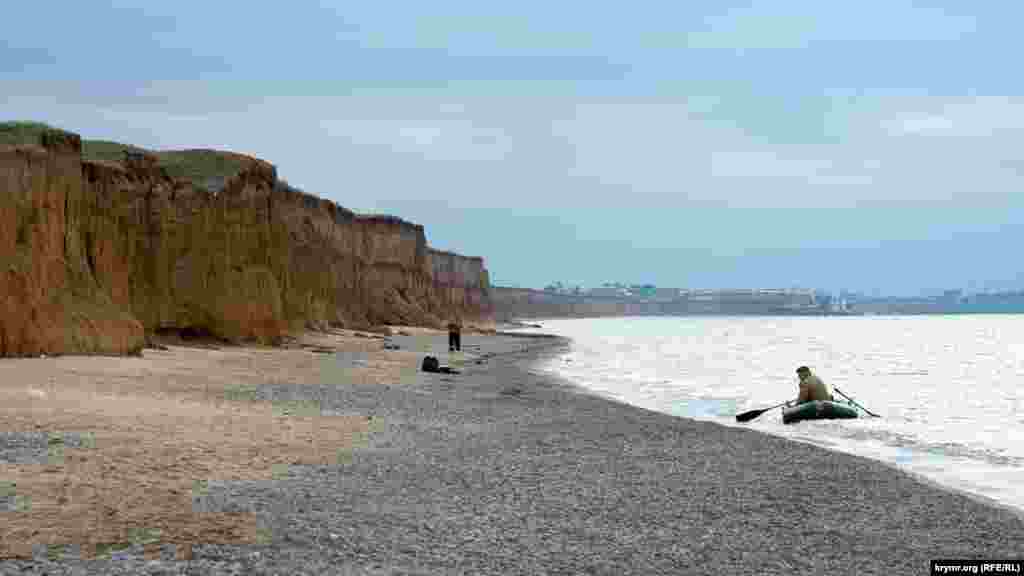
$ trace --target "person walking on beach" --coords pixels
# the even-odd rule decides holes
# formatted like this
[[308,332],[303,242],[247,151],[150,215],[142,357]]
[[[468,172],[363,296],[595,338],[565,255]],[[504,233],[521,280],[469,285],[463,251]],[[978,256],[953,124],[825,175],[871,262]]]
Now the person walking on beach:
[[461,320],[457,316],[451,320],[448,325],[449,335],[449,348],[450,352],[461,351]]
[[799,378],[799,393],[796,402],[798,404],[817,400],[828,401],[834,400],[825,383],[806,366],[801,366],[796,371]]

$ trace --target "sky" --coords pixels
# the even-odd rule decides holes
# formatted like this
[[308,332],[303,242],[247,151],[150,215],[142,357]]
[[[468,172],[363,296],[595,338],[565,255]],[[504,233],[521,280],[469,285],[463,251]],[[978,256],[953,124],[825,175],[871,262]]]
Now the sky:
[[424,225],[431,246],[484,257],[494,285],[540,287],[554,281],[593,286],[610,281],[697,288],[802,287],[909,296],[959,287],[970,291],[1024,289],[1024,270],[1017,252],[1024,239],[1024,76],[1017,73],[1024,5],[1008,2],[953,2],[776,0],[769,2],[413,2],[325,2],[253,3],[180,0],[170,3],[98,1],[73,3],[23,2],[4,7],[6,27],[0,42],[0,119],[36,119],[95,138],[155,148],[223,148],[267,159],[292,184],[358,212],[389,213]]

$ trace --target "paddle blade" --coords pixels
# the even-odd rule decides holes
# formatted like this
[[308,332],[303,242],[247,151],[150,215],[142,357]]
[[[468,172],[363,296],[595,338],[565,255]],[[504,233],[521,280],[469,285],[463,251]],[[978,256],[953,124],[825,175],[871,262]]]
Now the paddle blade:
[[740,414],[736,415],[736,420],[741,423],[750,421],[758,417],[772,408],[762,409],[748,411]]

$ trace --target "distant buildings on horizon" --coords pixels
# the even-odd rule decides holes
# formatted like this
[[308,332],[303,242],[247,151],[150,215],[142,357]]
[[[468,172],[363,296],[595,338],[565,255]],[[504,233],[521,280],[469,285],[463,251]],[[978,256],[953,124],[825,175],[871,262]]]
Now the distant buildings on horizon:
[[824,289],[812,289],[799,287],[781,288],[726,288],[716,289],[676,288],[658,287],[653,284],[630,284],[619,282],[606,282],[596,287],[586,288],[581,284],[573,284],[557,281],[543,287],[542,291],[564,294],[603,296],[646,296],[659,295],[664,296],[682,294],[710,294],[725,293],[746,294],[813,293],[818,297],[836,298],[852,302],[859,301],[890,300],[941,301],[968,301],[973,298],[1006,295],[1024,295],[1024,290],[989,290],[969,292],[963,289],[946,289],[940,294],[928,296],[897,296],[877,294],[870,295],[863,292],[841,289],[837,292]]
[[839,314],[982,312],[1024,312],[1024,291],[978,292],[969,294],[962,289],[948,289],[937,295],[913,297],[866,295],[858,291],[839,290],[837,294],[823,289],[793,288],[695,289],[658,287],[653,284],[628,284],[620,282],[607,282],[591,288],[560,282],[554,282],[542,288],[544,292],[585,297],[610,298],[632,301],[661,302],[687,302],[692,306],[714,308],[758,307],[799,312],[815,311]]

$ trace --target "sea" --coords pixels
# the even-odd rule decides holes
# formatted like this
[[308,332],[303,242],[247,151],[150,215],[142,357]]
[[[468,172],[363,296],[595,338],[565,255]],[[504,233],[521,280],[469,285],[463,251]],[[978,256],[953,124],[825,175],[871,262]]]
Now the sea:
[[[564,378],[596,394],[664,413],[747,428],[885,462],[936,483],[1024,512],[1024,315],[965,315],[783,317],[733,316],[645,317],[536,320],[543,327],[520,330],[571,337],[570,349],[545,361],[535,369]],[[781,424],[781,409],[775,409],[746,424],[736,423],[735,414],[766,407],[797,397],[796,367],[808,364],[832,389],[837,389],[880,417]]]

